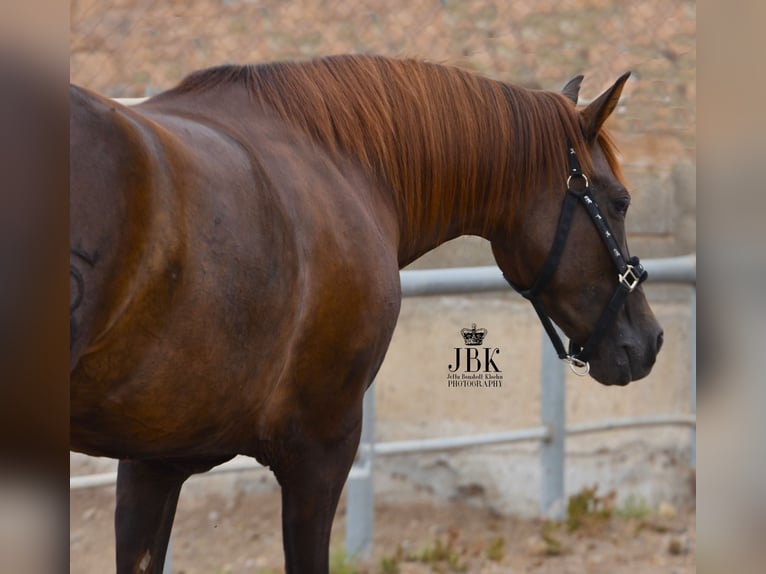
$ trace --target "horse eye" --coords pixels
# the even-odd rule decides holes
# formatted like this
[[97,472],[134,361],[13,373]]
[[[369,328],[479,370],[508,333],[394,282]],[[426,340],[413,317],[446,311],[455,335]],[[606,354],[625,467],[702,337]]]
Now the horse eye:
[[622,198],[613,200],[612,205],[615,211],[621,215],[626,215],[627,211],[630,204],[630,200],[626,198]]

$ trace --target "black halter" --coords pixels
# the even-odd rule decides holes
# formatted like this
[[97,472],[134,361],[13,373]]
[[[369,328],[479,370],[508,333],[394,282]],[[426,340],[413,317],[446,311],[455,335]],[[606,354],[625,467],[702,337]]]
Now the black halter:
[[[567,183],[567,190],[554,239],[548,255],[534,284],[528,289],[522,289],[508,281],[512,287],[531,302],[560,358],[567,361],[575,373],[584,376],[590,371],[588,360],[608,329],[615,320],[619,311],[630,293],[649,276],[637,257],[632,257],[626,260],[589,190],[589,180],[582,171],[573,146],[568,145],[569,172]],[[547,314],[539,297],[548,284],[558,266],[569,232],[575,207],[580,200],[594,224],[610,255],[618,271],[618,285],[616,291],[601,315],[584,346],[580,347],[570,340],[568,353],[561,339]]]

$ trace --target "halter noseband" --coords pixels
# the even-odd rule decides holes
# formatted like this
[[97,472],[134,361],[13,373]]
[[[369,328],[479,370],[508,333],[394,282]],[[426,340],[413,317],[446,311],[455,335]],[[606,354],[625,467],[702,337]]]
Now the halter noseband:
[[[567,180],[567,190],[553,243],[536,281],[529,289],[522,289],[508,281],[512,287],[531,302],[560,359],[567,361],[575,374],[582,376],[587,375],[590,369],[588,360],[608,329],[615,320],[627,297],[641,283],[647,279],[648,274],[641,264],[638,257],[631,257],[626,261],[596,202],[591,195],[587,176],[582,171],[573,146],[569,144],[568,149],[569,173]],[[581,347],[570,340],[568,352],[545,310],[539,296],[545,289],[558,266],[570,230],[573,214],[578,201],[582,202],[618,271],[618,285],[614,294],[598,320],[585,345]]]

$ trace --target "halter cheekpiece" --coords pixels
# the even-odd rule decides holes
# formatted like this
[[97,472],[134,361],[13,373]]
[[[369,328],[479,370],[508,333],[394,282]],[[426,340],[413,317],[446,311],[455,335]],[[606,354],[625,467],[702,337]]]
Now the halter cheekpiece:
[[[641,264],[638,257],[624,257],[595,200],[590,193],[590,182],[582,170],[573,146],[569,143],[568,150],[569,173],[567,179],[567,190],[554,239],[546,259],[534,284],[529,289],[522,289],[508,281],[514,289],[531,302],[560,359],[567,361],[575,374],[582,376],[587,375],[590,369],[589,358],[609,328],[615,320],[627,297],[640,284],[647,279],[648,274]],[[570,340],[568,352],[547,313],[539,297],[550,281],[559,263],[570,229],[575,208],[579,202],[583,204],[617,269],[618,284],[614,294],[598,320],[588,339],[582,347]]]

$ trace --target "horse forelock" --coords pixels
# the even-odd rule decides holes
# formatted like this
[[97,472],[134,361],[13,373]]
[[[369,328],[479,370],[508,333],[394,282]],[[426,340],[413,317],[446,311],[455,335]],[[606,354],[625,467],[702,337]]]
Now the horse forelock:
[[[455,67],[410,60],[361,55],[330,56],[305,62],[282,62],[245,66],[220,66],[191,74],[172,92],[193,93],[233,84],[245,87],[253,100],[273,111],[329,149],[357,161],[391,190],[405,233],[414,238],[423,228],[446,234],[456,213],[480,213],[481,221],[477,223],[486,230],[501,212],[511,219],[542,189],[563,190],[568,168],[566,151],[567,141],[574,144],[584,170],[591,171],[592,163],[574,105],[558,93],[530,90],[483,77]],[[606,133],[598,138],[613,169],[620,174],[611,138]]]
[[627,189],[628,185],[618,158],[619,154],[619,150],[611,133],[603,127],[599,132],[597,140],[606,158],[608,165],[619,182],[622,183]]

